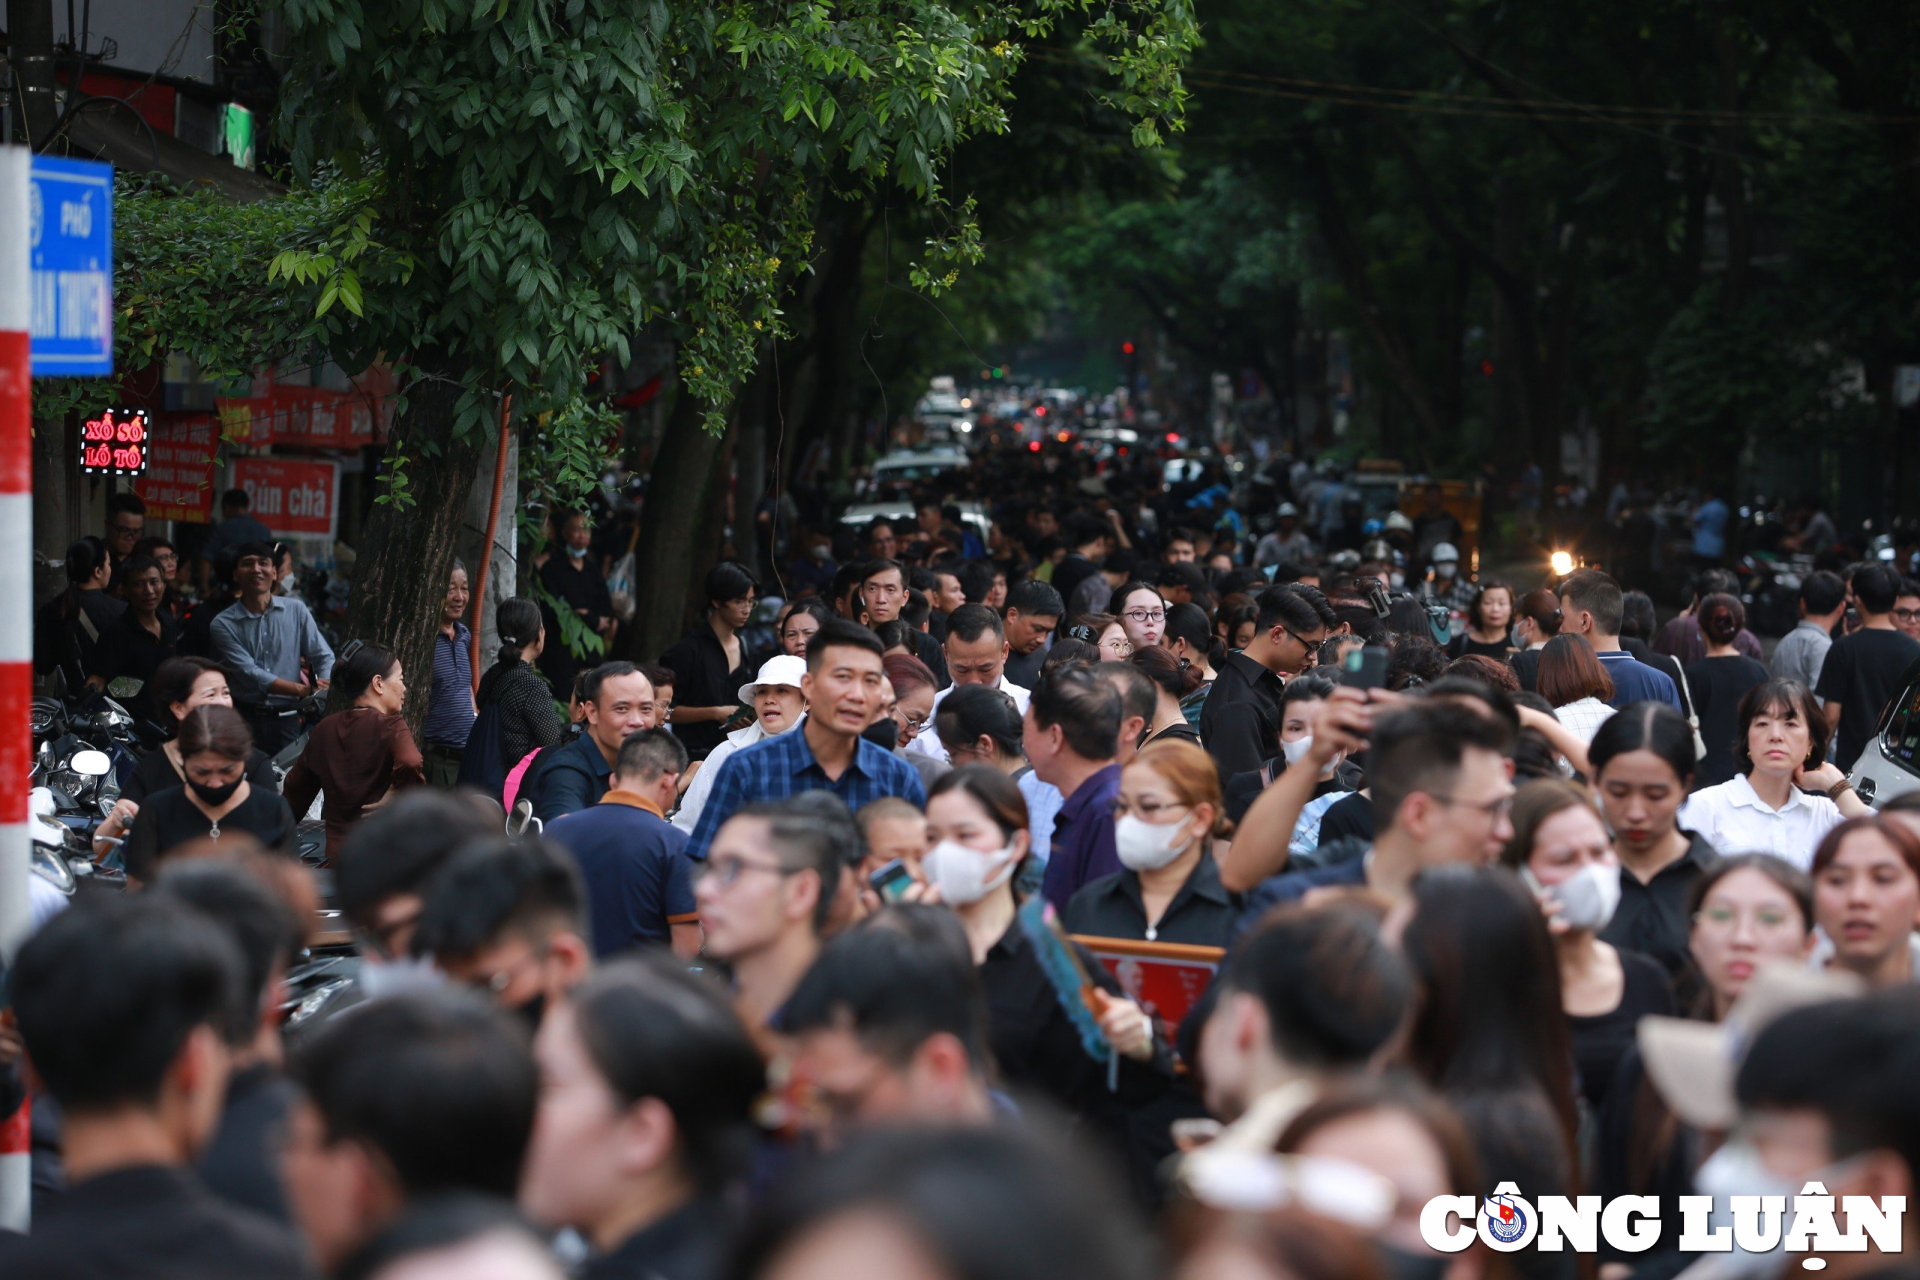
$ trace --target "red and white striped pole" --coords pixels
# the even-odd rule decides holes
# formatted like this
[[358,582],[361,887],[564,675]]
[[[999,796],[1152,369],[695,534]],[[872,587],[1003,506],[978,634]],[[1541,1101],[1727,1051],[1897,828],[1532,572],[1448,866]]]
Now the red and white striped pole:
[[[30,929],[29,886],[31,851],[28,805],[32,751],[30,721],[32,691],[31,612],[32,593],[31,440],[31,152],[23,146],[0,146],[0,962],[9,967]],[[27,1105],[14,1116],[0,1118],[0,1228],[27,1229],[30,1204]]]

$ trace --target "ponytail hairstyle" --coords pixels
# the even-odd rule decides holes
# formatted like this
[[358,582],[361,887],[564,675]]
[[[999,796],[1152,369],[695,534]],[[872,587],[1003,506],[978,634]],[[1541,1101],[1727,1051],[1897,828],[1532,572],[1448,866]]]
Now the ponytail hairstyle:
[[538,605],[529,599],[515,596],[501,603],[496,612],[496,627],[501,644],[497,659],[501,662],[513,664],[520,662],[522,650],[539,636],[542,626],[541,612]]
[[1728,593],[1716,592],[1706,596],[1699,607],[1698,622],[1703,633],[1708,640],[1717,645],[1731,645],[1745,624],[1744,609],[1738,597]]
[[1126,662],[1140,671],[1177,701],[1193,693],[1200,685],[1200,677],[1186,660],[1177,658],[1165,647],[1156,645],[1134,651]]
[[1205,654],[1208,666],[1216,668],[1225,662],[1226,648],[1217,636],[1205,610],[1193,603],[1180,603],[1168,607],[1163,645],[1175,640],[1183,640],[1192,648]]

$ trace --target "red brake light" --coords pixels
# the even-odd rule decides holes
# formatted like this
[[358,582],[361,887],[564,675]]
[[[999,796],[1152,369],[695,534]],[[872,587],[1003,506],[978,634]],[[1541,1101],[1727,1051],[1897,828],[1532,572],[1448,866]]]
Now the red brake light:
[[1029,442],[1028,448],[1030,452],[1038,453],[1041,449],[1041,444],[1038,440]]

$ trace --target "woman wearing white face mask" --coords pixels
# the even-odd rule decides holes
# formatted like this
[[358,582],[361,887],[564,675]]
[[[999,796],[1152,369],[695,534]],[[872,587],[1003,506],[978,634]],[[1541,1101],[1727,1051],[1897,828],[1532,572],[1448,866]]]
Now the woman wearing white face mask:
[[1620,1060],[1633,1043],[1634,1030],[1642,1015],[1673,1015],[1675,1000],[1666,973],[1654,959],[1601,942],[1597,935],[1609,923],[1620,901],[1620,866],[1609,834],[1585,786],[1551,777],[1527,783],[1516,793],[1513,811],[1514,836],[1501,853],[1501,862],[1519,872],[1539,899],[1555,942],[1560,971],[1563,1009],[1567,1014],[1581,1091],[1592,1109],[1599,1111]]
[[1075,1114],[1109,1129],[1116,1142],[1134,1148],[1135,1168],[1149,1169],[1165,1152],[1143,1149],[1139,1142],[1159,1143],[1159,1134],[1146,1139],[1132,1131],[1127,1119],[1134,1110],[1163,1096],[1173,1085],[1166,1054],[1157,1052],[1150,1020],[1091,955],[1081,952],[1082,964],[1099,989],[1099,1024],[1121,1056],[1117,1093],[1108,1089],[1108,1067],[1089,1055],[1047,979],[1033,948],[1015,919],[1018,905],[1012,882],[1029,851],[1026,804],[1017,785],[1000,770],[966,764],[942,776],[931,788],[926,813],[930,848],[920,863],[929,887],[923,900],[944,902],[958,914],[972,947],[988,1012],[989,1041],[1006,1086],[1039,1091]]
[[1225,836],[1217,772],[1209,755],[1192,743],[1164,742],[1144,747],[1124,771],[1114,808],[1116,849],[1124,870],[1088,883],[1073,896],[1065,914],[1065,927],[1073,934],[1206,946],[1224,946],[1240,913],[1239,898],[1223,889],[1210,847],[1213,838]]
[[[1304,760],[1313,743],[1313,712],[1339,686],[1332,676],[1315,671],[1300,674],[1288,682],[1281,699],[1280,755],[1258,770],[1237,774],[1224,781],[1225,813],[1237,826],[1259,794],[1284,771]],[[1289,841],[1289,857],[1299,857],[1313,853],[1321,842],[1321,822],[1329,807],[1353,794],[1364,777],[1339,755],[1319,770],[1320,776],[1295,825]]]

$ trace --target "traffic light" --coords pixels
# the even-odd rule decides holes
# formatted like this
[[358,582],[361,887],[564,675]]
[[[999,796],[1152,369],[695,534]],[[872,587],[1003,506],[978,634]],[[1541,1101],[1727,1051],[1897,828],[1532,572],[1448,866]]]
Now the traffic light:
[[1122,344],[1123,354],[1130,356],[1135,353],[1135,345],[1132,341],[1127,341]]

